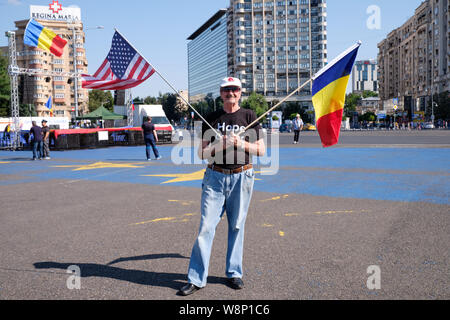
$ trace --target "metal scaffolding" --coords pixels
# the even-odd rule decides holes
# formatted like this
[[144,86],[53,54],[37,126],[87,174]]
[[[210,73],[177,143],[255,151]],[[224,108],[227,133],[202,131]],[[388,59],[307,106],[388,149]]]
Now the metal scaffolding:
[[133,127],[134,121],[133,99],[132,96],[131,89],[127,89],[125,92],[125,98],[127,110],[127,124],[129,127]]
[[8,72],[10,77],[11,97],[11,116],[13,120],[13,125],[11,126],[12,138],[8,142],[8,148],[15,150],[19,149],[21,146],[21,134],[20,121],[19,106],[18,83],[18,77],[19,73],[14,70],[18,69],[17,62],[16,44],[15,37],[15,32],[9,31],[5,33],[8,38],[9,54],[9,63]]
[[28,75],[30,76],[37,75],[53,77],[55,76],[79,79],[80,74],[73,72],[57,72],[38,69],[32,69],[20,68],[17,64],[16,35],[14,31],[7,31],[5,34],[8,39],[9,50],[8,48],[9,61],[8,72],[10,77],[11,95],[11,117],[13,120],[13,125],[11,126],[12,138],[8,143],[7,148],[14,150],[20,149],[23,145],[21,141],[20,111],[19,110],[19,99],[18,76],[21,75]]

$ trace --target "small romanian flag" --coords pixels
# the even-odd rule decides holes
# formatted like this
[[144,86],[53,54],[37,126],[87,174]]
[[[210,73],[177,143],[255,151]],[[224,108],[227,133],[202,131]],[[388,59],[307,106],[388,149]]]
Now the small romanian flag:
[[50,116],[53,117],[53,112],[52,101],[52,97],[50,96],[46,104],[46,106],[50,111]]
[[61,57],[63,53],[64,48],[68,42],[57,35],[51,30],[45,27],[44,27],[35,20],[31,19],[27,25],[25,32],[24,39],[24,44],[34,47],[38,47],[44,50],[49,51],[56,56]]
[[315,110],[317,129],[324,147],[329,147],[338,143],[342,121],[345,101],[346,92],[350,76],[361,42],[358,42],[331,62],[314,76],[312,90],[312,99]]

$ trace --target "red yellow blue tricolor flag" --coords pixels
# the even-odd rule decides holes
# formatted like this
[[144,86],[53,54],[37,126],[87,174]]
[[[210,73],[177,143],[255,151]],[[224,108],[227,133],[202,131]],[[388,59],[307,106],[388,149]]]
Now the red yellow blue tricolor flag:
[[356,59],[361,42],[359,42],[345,51],[316,74],[313,79],[312,92],[312,99],[316,115],[316,126],[320,136],[322,143],[324,147],[329,147],[338,143],[343,115],[346,92],[351,72]]
[[27,25],[24,36],[24,44],[34,47],[38,47],[44,50],[49,51],[56,56],[61,57],[63,53],[64,48],[68,42],[57,35],[51,30],[43,26],[35,20],[31,19]]

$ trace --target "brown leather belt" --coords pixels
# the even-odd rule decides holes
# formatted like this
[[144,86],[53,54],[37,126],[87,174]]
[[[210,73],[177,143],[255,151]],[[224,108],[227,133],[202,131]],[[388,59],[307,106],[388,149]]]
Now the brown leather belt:
[[235,174],[239,173],[244,172],[253,168],[253,164],[249,164],[235,169],[224,169],[220,167],[213,165],[208,165],[208,168],[214,171],[229,175],[231,174]]

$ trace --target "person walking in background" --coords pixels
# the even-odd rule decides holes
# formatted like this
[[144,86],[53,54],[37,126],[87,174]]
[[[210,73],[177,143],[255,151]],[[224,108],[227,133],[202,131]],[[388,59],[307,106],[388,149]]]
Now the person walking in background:
[[41,127],[37,126],[36,121],[32,121],[32,127],[30,130],[30,136],[32,136],[31,142],[32,146],[33,157],[33,161],[37,159],[42,160],[43,148],[42,142],[43,140],[42,130]]
[[43,145],[43,158],[46,160],[50,160],[50,144],[49,146],[50,140],[50,129],[47,125],[47,121],[46,120],[42,120],[42,125]]
[[298,144],[299,142],[300,135],[300,131],[303,130],[304,123],[303,122],[299,113],[298,115],[297,113],[296,118],[293,122],[294,136],[294,144]]
[[152,124],[152,118],[149,116],[146,121],[142,126],[143,133],[146,146],[146,152],[147,160],[150,161],[151,159],[151,151],[152,149],[156,159],[156,160],[160,160],[162,158],[159,153],[158,148],[157,150],[156,143],[158,142],[158,138],[156,130],[154,124]]
[[7,124],[7,125],[4,130],[4,134],[3,137],[5,144],[8,144],[10,140],[10,133],[11,129],[10,124]]

